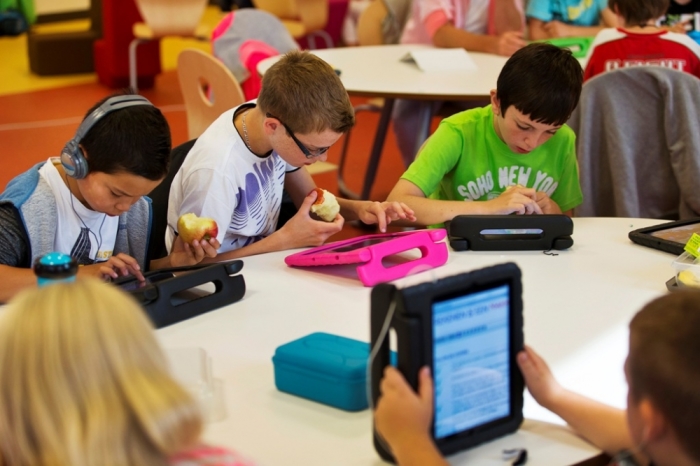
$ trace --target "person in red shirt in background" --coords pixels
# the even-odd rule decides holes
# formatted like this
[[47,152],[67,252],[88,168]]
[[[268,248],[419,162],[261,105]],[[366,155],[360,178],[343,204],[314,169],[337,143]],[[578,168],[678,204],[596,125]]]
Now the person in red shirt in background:
[[669,5],[669,0],[609,0],[609,7],[617,14],[618,29],[605,29],[598,33],[589,51],[588,60],[584,75],[584,81],[607,71],[638,66],[660,66],[690,73],[700,78],[700,46],[686,35],[669,31],[656,25],[657,19],[665,13]]

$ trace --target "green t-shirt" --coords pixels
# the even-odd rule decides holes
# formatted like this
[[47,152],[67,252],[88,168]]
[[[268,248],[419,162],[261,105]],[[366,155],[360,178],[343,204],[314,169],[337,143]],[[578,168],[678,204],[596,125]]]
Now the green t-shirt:
[[483,201],[496,198],[511,185],[520,185],[544,192],[565,212],[579,205],[583,198],[578,176],[578,169],[575,151],[575,134],[568,126],[564,126],[544,144],[527,154],[518,154],[511,151],[495,132],[491,106],[464,111],[445,119],[430,138],[419,155],[402,177],[418,186],[428,198],[444,200],[466,200]]

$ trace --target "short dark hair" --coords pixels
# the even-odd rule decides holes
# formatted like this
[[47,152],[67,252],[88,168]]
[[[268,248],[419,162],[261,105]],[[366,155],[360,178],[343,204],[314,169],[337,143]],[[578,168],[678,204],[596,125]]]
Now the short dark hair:
[[329,129],[337,133],[346,133],[355,123],[353,106],[345,89],[334,69],[323,60],[308,52],[293,51],[286,54],[268,70],[264,74],[260,93],[257,102],[263,114],[268,113],[280,119],[295,133],[307,134],[313,132],[321,132]]
[[517,51],[506,63],[497,79],[497,96],[499,103],[503,116],[511,105],[534,121],[550,125],[563,125],[569,118],[578,103],[583,83],[583,70],[580,64],[570,51],[545,43],[533,43]]
[[[155,181],[160,180],[168,174],[171,148],[171,137],[168,123],[159,109],[149,105],[136,105],[113,111],[100,118],[79,143],[86,151],[89,171],[113,174],[124,172]],[[107,97],[98,102],[86,113],[85,118],[111,97],[123,94],[116,94]]]
[[652,301],[636,314],[630,324],[630,350],[627,362],[627,371],[632,399],[636,401],[646,398],[661,412],[671,427],[684,451],[695,460],[700,460],[700,444],[697,439],[700,428],[700,366],[697,359],[700,354],[700,290],[686,290],[672,293]]
[[669,0],[609,0],[609,8],[614,11],[616,8],[618,13],[624,20],[627,27],[637,26],[645,26],[650,20],[655,20],[665,14],[670,4]]

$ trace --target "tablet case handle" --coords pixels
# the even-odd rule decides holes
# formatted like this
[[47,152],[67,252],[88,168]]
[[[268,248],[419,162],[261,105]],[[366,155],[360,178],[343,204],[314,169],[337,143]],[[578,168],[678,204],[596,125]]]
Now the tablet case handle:
[[[161,328],[197,316],[239,300],[244,296],[246,289],[245,281],[243,275],[229,275],[240,270],[240,265],[232,266],[228,264],[217,264],[150,285],[135,295],[144,306],[147,313],[156,328]],[[214,284],[216,290],[211,294],[205,295],[176,305],[172,304],[175,294],[210,282]]]
[[[386,366],[391,365],[389,332],[393,327],[396,331],[398,359],[397,368],[416,392],[418,387],[418,371],[423,364],[422,357],[422,347],[419,320],[404,315],[400,310],[402,303],[398,301],[398,294],[395,286],[387,284],[380,284],[372,289],[371,300],[371,354],[375,356],[371,361],[370,369],[372,406],[375,407],[381,393],[379,388]],[[387,444],[374,429],[373,434],[373,440],[376,451],[385,461],[396,462]],[[395,306],[391,314],[389,314],[392,306]],[[383,334],[385,325],[389,326]]]
[[[448,256],[447,246],[444,242],[436,243],[446,237],[446,229],[436,229],[421,232],[397,238],[387,243],[380,249],[370,249],[372,255],[369,261],[357,267],[358,277],[365,286],[373,286],[382,282],[392,281],[403,277],[440,266],[446,263]],[[396,265],[387,267],[383,263],[383,259],[395,254],[401,253],[418,248],[422,254],[421,258]]]

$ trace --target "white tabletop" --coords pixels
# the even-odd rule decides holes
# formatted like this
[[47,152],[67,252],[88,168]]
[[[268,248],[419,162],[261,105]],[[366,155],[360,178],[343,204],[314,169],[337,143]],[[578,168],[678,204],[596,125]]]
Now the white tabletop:
[[[290,251],[246,258],[243,271],[248,291],[240,302],[158,331],[165,347],[200,346],[212,357],[214,376],[224,381],[227,418],[207,425],[206,438],[210,443],[230,446],[267,465],[288,464],[321,465],[370,465],[382,463],[371,446],[371,412],[349,413],[276,391],[271,359],[277,346],[313,332],[323,331],[365,341],[369,339],[369,288],[363,287],[357,279],[326,273],[322,268],[294,269],[286,267],[282,260]],[[582,393],[619,407],[624,407],[626,390],[622,367],[627,350],[627,322],[642,305],[665,291],[665,281],[672,276],[671,255],[633,244],[626,237],[631,230],[659,223],[655,220],[574,218],[574,247],[551,257],[539,251],[505,253],[495,252],[451,252],[446,266],[398,281],[401,286],[508,261],[515,261],[523,271],[526,340],[549,361],[560,382]],[[452,464],[501,465],[500,448],[527,445],[532,465],[573,464],[598,453],[562,428],[528,421],[518,434],[451,458]],[[563,422],[540,407],[527,395],[524,409],[527,419]]]
[[[508,58],[496,55],[474,52],[468,52],[479,69],[472,71],[448,71],[426,72],[421,71],[416,64],[400,61],[411,50],[431,48],[423,45],[382,45],[378,46],[350,47],[327,49],[312,51],[341,72],[340,78],[349,94],[362,96],[435,100],[461,100],[482,99],[488,97],[491,89],[495,89],[498,75]],[[280,57],[273,57],[259,62],[258,70],[262,75]]]

